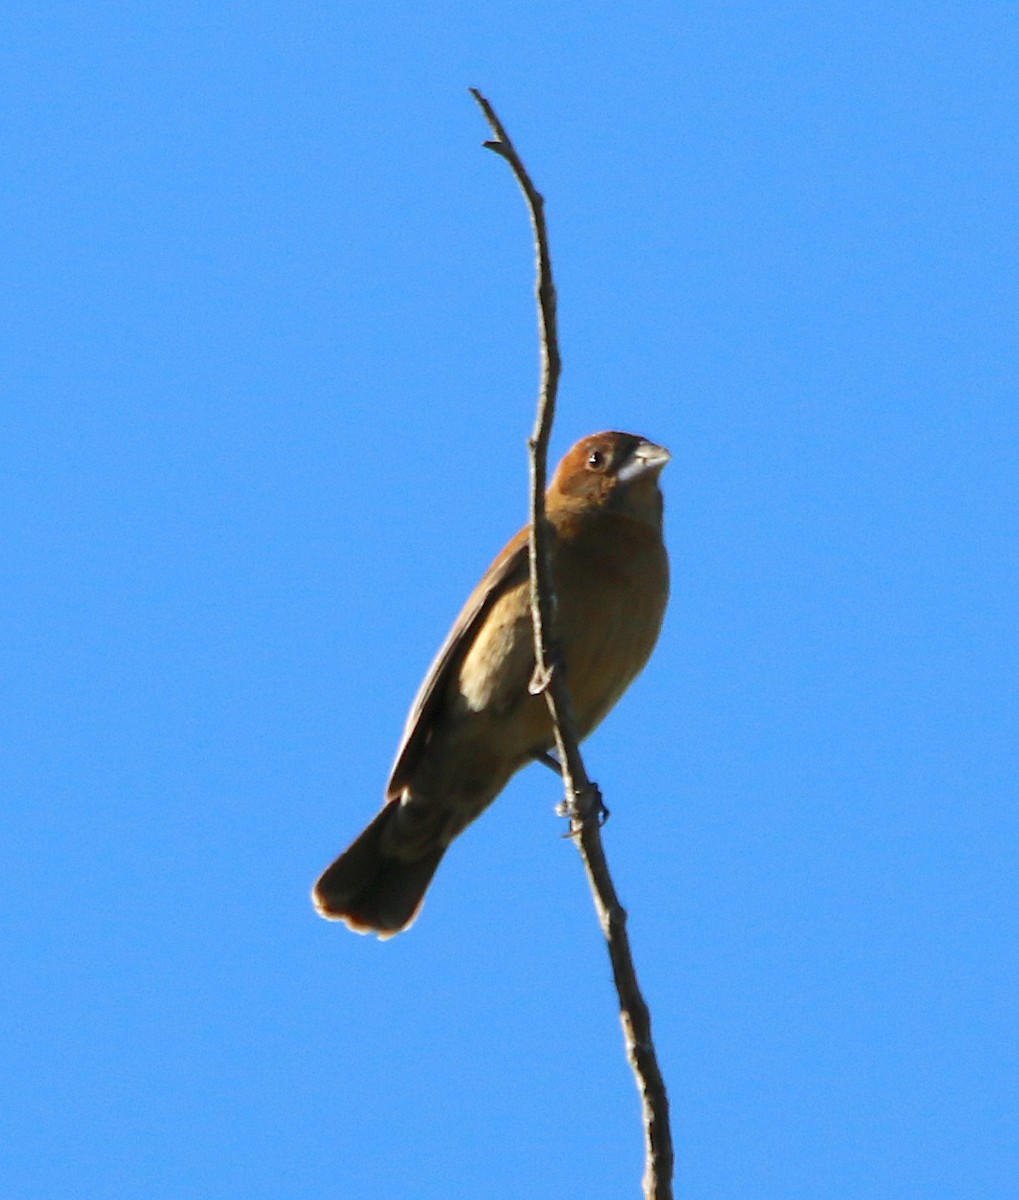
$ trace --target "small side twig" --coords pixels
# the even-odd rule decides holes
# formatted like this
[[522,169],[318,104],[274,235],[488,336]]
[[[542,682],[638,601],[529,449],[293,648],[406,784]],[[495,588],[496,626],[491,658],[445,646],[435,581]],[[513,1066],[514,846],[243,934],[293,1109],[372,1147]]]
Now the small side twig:
[[650,1014],[639,987],[626,928],[627,915],[614,888],[602,845],[600,816],[604,810],[597,787],[590,781],[580,752],[572,701],[564,671],[556,669],[558,657],[550,635],[554,605],[549,556],[551,531],[544,510],[547,452],[554,417],[561,362],[558,346],[556,301],[543,200],[491,104],[477,89],[471,89],[495,136],[484,145],[506,160],[524,194],[532,224],[536,254],[536,294],[539,316],[542,373],[536,422],[530,440],[530,590],[536,666],[532,689],[545,694],[553,725],[558,762],[548,754],[539,760],[561,773],[570,830],[579,847],[610,956],[627,1053],[641,1098],[645,1141],[645,1168],[643,1187],[646,1200],[672,1200],[673,1153],[667,1093],[652,1039]]

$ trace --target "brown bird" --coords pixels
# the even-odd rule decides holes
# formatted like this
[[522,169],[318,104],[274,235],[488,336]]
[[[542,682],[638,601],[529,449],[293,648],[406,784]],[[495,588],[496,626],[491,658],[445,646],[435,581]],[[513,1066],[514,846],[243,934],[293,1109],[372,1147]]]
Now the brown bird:
[[[320,915],[386,938],[406,928],[415,918],[434,873],[451,842],[490,805],[517,771],[555,744],[546,700],[527,691],[535,666],[528,589],[528,527],[524,527],[493,562],[469,598],[427,674],[410,711],[380,813],[317,881],[312,896]],[[632,434],[606,431],[583,439],[561,461],[546,495],[546,512],[552,528],[551,569],[556,599],[554,629],[573,700],[579,736],[584,737],[598,725],[646,663],[657,640],[668,597],[668,561],[662,538],[663,501],[657,478],[670,457],[666,449]]]

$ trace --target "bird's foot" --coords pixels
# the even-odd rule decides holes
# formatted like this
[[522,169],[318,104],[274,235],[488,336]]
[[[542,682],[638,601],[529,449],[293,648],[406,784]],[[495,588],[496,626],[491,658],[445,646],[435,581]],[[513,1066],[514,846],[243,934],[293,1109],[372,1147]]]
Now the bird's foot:
[[564,800],[557,805],[555,811],[557,816],[570,820],[571,828],[563,837],[577,837],[585,821],[593,818],[601,829],[612,814],[604,803],[600,789],[592,780],[585,791],[572,799]]

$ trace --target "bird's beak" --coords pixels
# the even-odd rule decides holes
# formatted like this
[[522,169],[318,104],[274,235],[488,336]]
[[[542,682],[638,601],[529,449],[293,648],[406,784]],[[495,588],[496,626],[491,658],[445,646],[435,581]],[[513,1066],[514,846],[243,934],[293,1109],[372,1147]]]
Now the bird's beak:
[[646,441],[641,441],[618,472],[617,479],[623,483],[648,475],[656,476],[670,460],[671,456],[668,450],[662,446]]

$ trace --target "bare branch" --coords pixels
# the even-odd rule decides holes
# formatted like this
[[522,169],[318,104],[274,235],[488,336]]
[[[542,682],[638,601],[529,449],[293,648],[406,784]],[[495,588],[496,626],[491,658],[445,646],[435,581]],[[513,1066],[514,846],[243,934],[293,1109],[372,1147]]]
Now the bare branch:
[[542,374],[536,422],[530,441],[530,595],[534,633],[536,669],[530,690],[544,693],[553,724],[558,762],[547,754],[537,760],[561,772],[565,796],[565,812],[582,857],[610,957],[628,1058],[633,1069],[641,1100],[645,1138],[645,1169],[643,1188],[646,1200],[672,1200],[673,1153],[667,1093],[653,1044],[649,1011],[640,991],[626,929],[627,915],[619,900],[605,858],[601,834],[601,817],[605,811],[597,786],[588,778],[579,747],[572,701],[564,671],[557,668],[561,660],[551,635],[554,606],[550,565],[550,529],[545,513],[547,450],[554,418],[561,363],[558,346],[556,300],[543,200],[490,102],[475,88],[470,90],[496,136],[484,145],[506,160],[523,192],[531,219],[536,251],[536,294],[539,316]]

